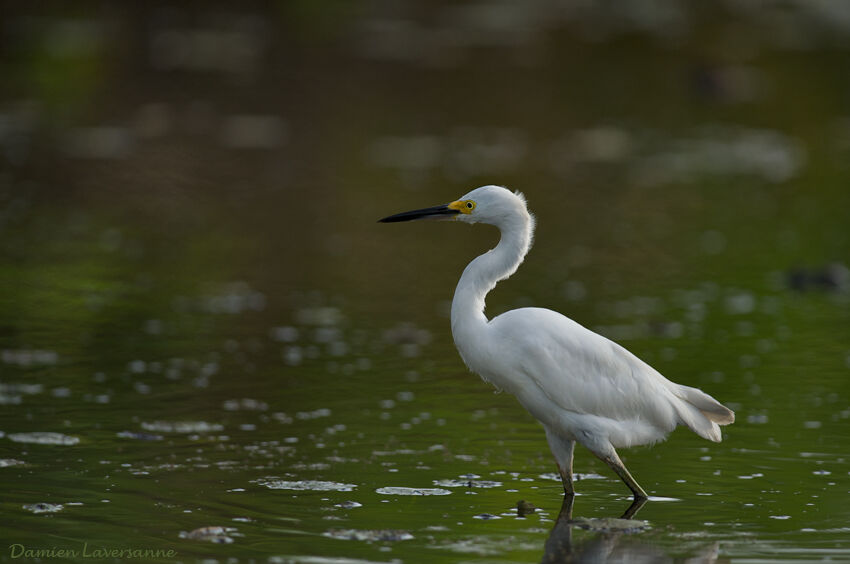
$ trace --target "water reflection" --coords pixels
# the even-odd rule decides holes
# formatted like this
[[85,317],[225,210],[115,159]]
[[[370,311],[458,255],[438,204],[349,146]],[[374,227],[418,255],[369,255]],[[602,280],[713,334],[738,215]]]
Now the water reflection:
[[[644,521],[633,520],[634,516],[646,502],[646,500],[636,500],[629,506],[620,519],[593,519],[573,518],[572,514],[575,496],[565,496],[560,512],[545,544],[541,564],[574,563],[592,563],[596,564],[614,562],[633,563],[650,562],[655,563],[676,561],[661,548],[650,543],[641,541],[637,534],[649,528],[649,524]],[[694,564],[716,562],[719,550],[719,543],[714,543],[686,561]],[[575,540],[573,534],[576,528],[592,531],[594,535]]]

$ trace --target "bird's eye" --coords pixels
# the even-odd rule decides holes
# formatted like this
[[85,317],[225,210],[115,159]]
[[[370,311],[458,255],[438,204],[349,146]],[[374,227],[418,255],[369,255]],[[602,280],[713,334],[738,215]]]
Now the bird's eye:
[[475,203],[470,201],[466,203],[466,207],[471,210],[474,209],[475,205]]

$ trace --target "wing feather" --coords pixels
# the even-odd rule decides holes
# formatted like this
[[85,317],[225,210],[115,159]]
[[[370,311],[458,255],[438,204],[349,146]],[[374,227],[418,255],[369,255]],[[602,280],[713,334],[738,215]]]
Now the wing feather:
[[588,414],[620,421],[644,420],[671,430],[675,425],[676,411],[674,403],[679,399],[672,394],[669,385],[675,385],[623,347],[589,330],[557,312],[539,308],[524,308],[510,311],[493,319],[490,326],[505,347],[516,351],[511,362],[513,369],[525,375],[554,403],[562,409],[579,414]]

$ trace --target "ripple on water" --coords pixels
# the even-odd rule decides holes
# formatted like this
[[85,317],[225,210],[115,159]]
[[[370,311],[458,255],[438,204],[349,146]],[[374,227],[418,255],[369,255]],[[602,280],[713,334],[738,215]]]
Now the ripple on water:
[[144,430],[154,432],[194,433],[214,432],[218,432],[224,429],[223,425],[216,423],[210,423],[203,421],[179,421],[175,422],[163,421],[155,421],[151,422],[143,422],[141,425]]
[[649,524],[645,521],[615,518],[579,518],[569,522],[572,526],[595,532],[622,532],[631,533],[643,531],[649,528]]
[[492,520],[501,519],[501,517],[500,516],[488,513],[481,513],[483,514],[478,514],[473,516],[474,519],[485,520]]
[[223,409],[229,411],[237,411],[241,410],[248,411],[266,411],[268,408],[268,404],[262,401],[250,398],[243,398],[239,399],[233,399],[224,401],[222,405]]
[[352,491],[358,485],[326,481],[308,480],[292,481],[288,481],[276,479],[264,479],[255,481],[259,485],[264,486],[270,489],[275,489],[305,491],[338,491],[343,492]]
[[44,388],[42,384],[18,383],[0,383],[0,395],[6,394],[17,395],[34,395],[42,393]]
[[15,459],[0,459],[0,468],[4,468],[8,467],[25,465],[26,463],[23,461]]
[[523,541],[518,538],[511,536],[503,538],[499,538],[486,536],[478,536],[473,538],[461,539],[449,542],[428,544],[427,548],[442,550],[449,550],[456,553],[465,554],[474,554],[482,556],[499,556],[509,552],[520,551],[539,551],[539,545],[531,542]]
[[468,478],[463,478],[459,479],[454,479],[434,480],[433,483],[438,486],[452,488],[456,487],[479,488],[493,488],[502,486],[502,482],[496,481],[480,480]]
[[350,529],[338,530],[334,529],[321,534],[323,536],[340,540],[354,540],[370,542],[381,541],[397,541],[410,540],[414,538],[412,534],[406,531],[400,530],[360,530]]
[[677,498],[658,496],[649,496],[648,499],[649,501],[660,502],[677,502],[682,500],[678,498]]
[[5,349],[0,352],[0,361],[6,364],[15,365],[23,367],[27,367],[41,365],[55,365],[58,361],[58,354],[50,350],[21,350]]
[[141,433],[130,431],[122,431],[116,433],[116,437],[122,438],[145,441],[158,441],[163,439],[163,436],[154,434],[146,433]]
[[[377,561],[343,557],[336,556],[330,557],[307,555],[288,555],[284,556],[273,556],[267,561],[271,564],[289,564],[293,563],[306,564],[386,564],[386,561]],[[392,560],[391,563],[402,562],[399,560]]]
[[180,531],[179,537],[185,539],[197,540],[221,544],[232,544],[234,540],[231,535],[237,531],[235,527],[208,526],[195,529],[189,532]]
[[55,432],[30,432],[28,433],[13,433],[8,435],[8,438],[14,442],[32,444],[55,445],[69,446],[78,444],[80,440],[78,437],[70,436]]
[[421,488],[399,487],[382,487],[377,489],[376,488],[376,493],[387,495],[427,496],[434,495],[451,495],[451,491],[439,488]]
[[307,420],[330,416],[332,413],[330,409],[326,408],[319,408],[311,411],[297,412],[295,418],[301,420]]
[[[605,476],[594,473],[575,473],[574,476],[575,481],[587,480],[596,479],[605,479]],[[560,475],[551,471],[550,473],[545,473],[538,476],[541,479],[550,480],[559,482],[563,481]]]

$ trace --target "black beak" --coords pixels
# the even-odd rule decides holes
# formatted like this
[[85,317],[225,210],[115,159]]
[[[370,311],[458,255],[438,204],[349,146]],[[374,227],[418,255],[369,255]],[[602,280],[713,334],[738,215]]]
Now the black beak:
[[409,221],[423,219],[439,219],[451,217],[457,215],[460,211],[448,207],[448,203],[439,206],[404,212],[393,215],[380,219],[379,222],[387,223]]

